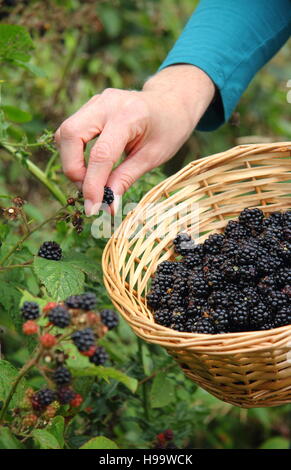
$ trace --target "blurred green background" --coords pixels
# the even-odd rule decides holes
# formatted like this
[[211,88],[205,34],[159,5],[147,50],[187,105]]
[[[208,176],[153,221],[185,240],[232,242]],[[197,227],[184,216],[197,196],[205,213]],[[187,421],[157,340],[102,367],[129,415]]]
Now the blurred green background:
[[[22,142],[23,138],[33,143],[46,129],[54,131],[63,120],[75,111],[93,95],[108,87],[139,89],[147,78],[156,71],[180,33],[185,23],[197,4],[196,0],[142,0],[80,1],[76,0],[18,1],[0,1],[0,23],[26,26],[35,44],[30,61],[17,67],[8,61],[1,69],[1,106],[5,116],[5,130],[13,143]],[[150,423],[140,419],[140,403],[137,398],[108,386],[97,388],[98,397],[104,396],[104,409],[115,417],[117,424],[110,426],[101,413],[100,400],[86,432],[94,434],[99,431],[118,439],[126,447],[141,447],[163,429],[173,427],[177,437],[176,444],[183,447],[228,448],[288,448],[290,439],[290,406],[267,409],[242,410],[219,401],[187,380],[176,370],[168,375],[175,385],[177,402],[168,405],[160,410],[153,410]],[[195,132],[173,160],[167,163],[161,172],[153,172],[150,178],[141,179],[127,195],[136,201],[157,182],[181,168],[186,163],[194,159],[225,150],[240,143],[291,140],[290,105],[287,101],[287,82],[291,77],[290,42],[256,76],[242,98],[229,123],[212,133]],[[21,194],[29,203],[35,217],[48,213],[56,203],[42,186],[5,152],[1,150],[0,177],[1,194]],[[123,353],[118,359],[121,365],[129,361],[129,370],[136,371],[139,366],[136,360],[136,339],[123,323],[114,340],[117,349]],[[49,177],[60,185],[68,195],[70,186],[62,174],[58,158],[53,157],[48,172]],[[58,238],[68,248],[82,244],[83,248],[93,243],[89,238],[89,228],[80,239],[59,231]],[[157,368],[170,360],[159,347],[149,346],[149,359]],[[32,156],[33,162],[46,169],[48,153],[45,148],[37,147]],[[77,434],[80,434],[80,423],[77,423]],[[99,296],[107,296],[103,289]]]

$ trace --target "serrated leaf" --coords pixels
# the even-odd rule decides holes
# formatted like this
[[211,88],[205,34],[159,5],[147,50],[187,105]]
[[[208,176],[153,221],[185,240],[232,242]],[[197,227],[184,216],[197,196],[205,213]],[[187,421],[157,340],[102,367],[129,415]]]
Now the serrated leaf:
[[26,28],[22,26],[18,25],[14,25],[0,24],[0,60],[18,60],[26,62],[30,59],[30,53],[34,47],[33,42]]
[[103,436],[100,436],[93,438],[88,441],[83,445],[79,448],[82,449],[118,449],[118,447],[115,442]]
[[[10,389],[18,374],[18,370],[14,367],[8,362],[4,360],[0,360],[0,401],[5,401],[8,396]],[[9,409],[10,408],[16,407],[23,398],[27,386],[25,378],[22,378],[19,383],[14,394],[12,399],[9,405]]]
[[102,275],[101,272],[101,266],[98,262],[91,258],[89,258],[84,255],[80,253],[74,253],[74,255],[72,256],[65,256],[64,258],[64,262],[68,263],[68,264],[77,269],[79,269],[89,276],[94,279],[101,279]]
[[0,285],[0,304],[7,313],[9,317],[12,321],[11,324],[13,324],[17,331],[21,331],[22,325],[22,321],[19,312],[19,305],[21,294],[16,286],[9,282],[1,280]]
[[150,395],[151,404],[152,408],[161,408],[167,405],[173,401],[175,397],[174,392],[174,386],[172,381],[167,378],[166,373],[162,372],[157,374],[154,379],[152,385]]
[[71,263],[64,260],[55,261],[46,259],[39,257],[35,257],[34,262],[34,270],[39,279],[45,286],[49,295],[56,301],[64,300],[66,298],[71,295],[80,294],[84,289],[85,276],[82,270]]
[[73,375],[77,377],[94,376],[107,381],[111,379],[115,380],[121,383],[134,393],[137,390],[138,382],[135,378],[131,377],[120,371],[116,369],[111,367],[95,366],[94,367],[88,366],[88,367],[77,369],[72,368]]
[[59,449],[61,448],[58,441],[55,436],[46,430],[42,429],[36,429],[32,431],[32,436],[34,440],[39,446],[42,449]]
[[60,448],[64,448],[64,417],[60,416],[57,416],[52,419],[51,423],[47,426],[46,430],[56,438],[59,444]]
[[23,449],[24,447],[18,439],[13,435],[9,429],[9,428],[1,426],[0,429],[0,449]]

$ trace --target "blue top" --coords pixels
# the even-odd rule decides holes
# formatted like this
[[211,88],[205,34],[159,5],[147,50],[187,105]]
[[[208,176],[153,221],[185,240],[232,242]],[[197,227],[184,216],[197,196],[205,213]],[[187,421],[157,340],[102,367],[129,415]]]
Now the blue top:
[[240,97],[257,71],[273,56],[288,39],[291,33],[291,0],[201,0],[178,40],[159,69],[178,63],[188,63],[198,67],[208,74],[219,90],[220,94],[211,104],[198,124],[197,129],[207,131],[214,130],[229,118]]

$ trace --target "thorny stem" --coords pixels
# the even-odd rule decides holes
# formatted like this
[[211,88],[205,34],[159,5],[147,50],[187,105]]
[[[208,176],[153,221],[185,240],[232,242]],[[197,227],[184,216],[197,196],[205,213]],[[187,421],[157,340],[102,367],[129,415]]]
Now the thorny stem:
[[1,425],[5,417],[6,412],[12,399],[15,392],[19,383],[21,380],[27,373],[30,369],[36,365],[42,353],[42,350],[39,350],[35,357],[33,358],[25,364],[19,372],[19,373],[12,385],[8,395],[5,401],[1,410],[0,411],[0,425]]

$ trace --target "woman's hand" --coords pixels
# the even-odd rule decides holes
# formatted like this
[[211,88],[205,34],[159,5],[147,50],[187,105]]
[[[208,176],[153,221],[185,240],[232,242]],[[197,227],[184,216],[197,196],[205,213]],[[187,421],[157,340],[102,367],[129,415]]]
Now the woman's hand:
[[[116,89],[106,89],[100,94],[94,96],[74,114],[62,123],[55,136],[61,155],[63,170],[67,177],[82,189],[85,201],[85,211],[87,215],[97,214],[102,201],[104,185],[110,186],[115,194],[115,202],[143,174],[171,158],[187,139],[214,97],[214,85],[208,76],[201,70],[191,65],[176,65],[162,70],[146,82],[142,91],[128,91]],[[91,150],[87,169],[84,160],[84,146],[97,136],[99,136]],[[113,167],[124,151],[128,157],[112,172]],[[116,210],[116,203],[111,210]]]

